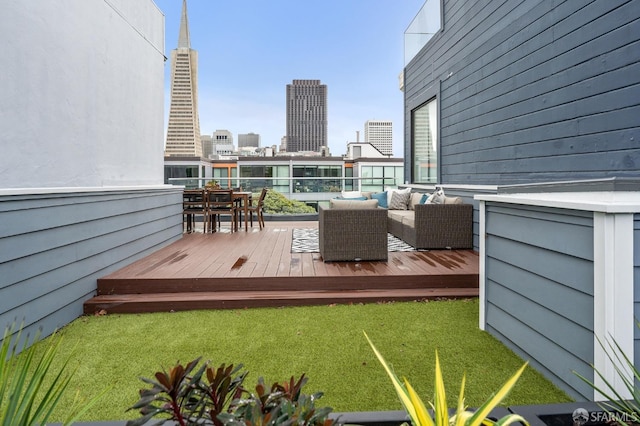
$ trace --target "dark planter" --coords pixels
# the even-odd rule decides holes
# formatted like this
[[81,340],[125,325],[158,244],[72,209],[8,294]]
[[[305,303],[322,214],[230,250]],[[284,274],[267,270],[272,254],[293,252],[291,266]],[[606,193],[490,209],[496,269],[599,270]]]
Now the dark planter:
[[509,407],[510,411],[520,415],[526,419],[533,426],[594,426],[612,424],[615,416],[620,416],[620,418],[630,423],[633,419],[628,418],[623,414],[610,414],[603,410],[596,402],[576,402],[574,403],[516,406]]
[[[491,411],[489,418],[496,420],[510,414],[518,414],[525,418],[531,426],[597,426],[609,424],[610,416],[594,402],[578,402],[574,403],[535,405],[498,407]],[[410,419],[404,410],[396,411],[374,411],[352,412],[339,412],[331,413],[329,417],[344,425],[381,426],[398,426],[404,423],[410,424]],[[77,426],[125,426],[126,421],[106,421],[102,422],[81,422],[73,424]],[[588,421],[579,425],[573,421],[573,414],[579,409],[586,410]],[[157,419],[152,419],[148,425],[157,423]],[[174,424],[166,421],[165,425],[169,426]],[[454,410],[450,410],[453,415]]]

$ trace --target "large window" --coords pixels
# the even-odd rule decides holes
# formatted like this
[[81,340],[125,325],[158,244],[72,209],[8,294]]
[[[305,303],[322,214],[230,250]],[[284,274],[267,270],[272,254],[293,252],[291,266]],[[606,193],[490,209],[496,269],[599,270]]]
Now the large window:
[[[289,166],[285,165],[279,166],[243,165],[240,168],[240,183],[244,190],[248,190],[258,192],[264,187],[271,188],[275,191],[285,193],[289,193]],[[241,179],[243,178],[255,178],[253,179]],[[276,179],[278,178],[285,178],[283,179]]]
[[[202,186],[202,183],[197,180],[199,168],[197,165],[190,166],[186,165],[164,165],[164,180],[165,184],[169,184],[184,185],[188,188],[196,188]],[[177,178],[181,179],[180,181],[170,182],[169,178]],[[189,178],[195,178],[193,179],[187,179]]]
[[382,192],[385,187],[395,187],[400,184],[404,183],[404,166],[388,166],[379,165],[375,166],[361,166],[360,170],[362,179],[361,182],[361,191]]
[[414,183],[437,183],[438,161],[437,163],[438,140],[437,117],[437,101],[435,98],[415,109],[412,113],[413,179]]
[[[312,165],[294,165],[292,169],[293,177],[308,178],[306,179],[295,179],[293,182],[293,192],[340,192],[341,184],[341,179],[326,179],[331,177],[340,178],[342,174],[342,166],[338,165],[322,165],[318,166]],[[323,179],[308,179],[310,178],[325,178]]]

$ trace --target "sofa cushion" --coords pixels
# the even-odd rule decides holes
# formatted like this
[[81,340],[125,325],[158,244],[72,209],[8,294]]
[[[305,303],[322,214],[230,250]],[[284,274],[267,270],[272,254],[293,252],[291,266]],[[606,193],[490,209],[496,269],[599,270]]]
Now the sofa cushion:
[[362,200],[330,199],[330,208],[333,209],[378,209],[378,200]]
[[407,210],[410,197],[411,193],[407,192],[394,191],[392,194],[391,200],[388,207],[391,210]]
[[445,197],[444,204],[463,204],[463,201],[461,197]]
[[428,196],[429,195],[421,193],[415,192],[414,192],[410,194],[409,207],[410,210],[414,210],[414,206],[417,204],[423,204],[426,200]]
[[387,192],[385,191],[386,192],[375,193],[371,194],[371,199],[375,199],[378,200],[378,206],[382,208],[388,208],[387,196]]
[[414,217],[414,213],[413,211],[405,210],[388,210],[388,217],[393,220],[401,223],[407,218],[412,218]]

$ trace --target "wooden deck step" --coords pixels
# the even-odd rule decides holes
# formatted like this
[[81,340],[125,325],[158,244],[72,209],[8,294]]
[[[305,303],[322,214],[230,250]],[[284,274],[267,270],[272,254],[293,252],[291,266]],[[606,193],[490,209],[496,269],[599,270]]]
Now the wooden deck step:
[[421,288],[399,289],[385,289],[346,291],[300,290],[293,292],[269,291],[189,292],[99,295],[84,303],[84,311],[86,315],[120,313],[167,312],[175,311],[205,309],[241,309],[249,307],[274,307],[319,305],[339,303],[373,303],[389,301],[402,301],[444,298],[478,297],[478,288]]
[[402,252],[390,252],[388,261],[324,262],[319,253],[291,253],[293,229],[317,227],[317,222],[267,222],[265,228],[231,233],[217,232],[213,234],[186,234],[179,240],[97,280],[97,295],[84,303],[84,313],[91,315],[97,313],[131,313],[201,309],[238,309],[254,307],[271,307],[410,300],[477,297],[479,293],[479,254],[472,250],[441,250]]

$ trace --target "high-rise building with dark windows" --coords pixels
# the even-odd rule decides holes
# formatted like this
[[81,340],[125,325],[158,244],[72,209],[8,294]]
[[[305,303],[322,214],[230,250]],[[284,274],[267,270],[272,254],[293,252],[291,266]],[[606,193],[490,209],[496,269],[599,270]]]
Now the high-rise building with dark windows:
[[286,129],[287,151],[292,152],[310,151],[319,152],[322,148],[327,146],[327,86],[318,80],[293,80],[292,84],[288,84],[286,88],[287,115],[286,120]]
[[187,15],[187,7],[186,0],[183,0],[181,20],[178,43],[178,47],[171,52],[171,98],[165,149],[165,156],[178,156],[203,157],[203,152],[200,131],[198,108],[197,85],[197,51],[191,49]]

